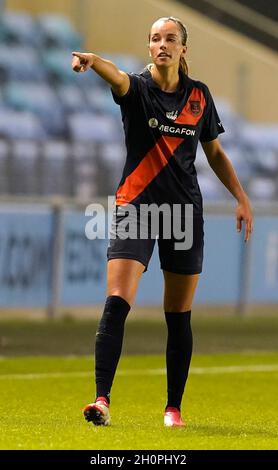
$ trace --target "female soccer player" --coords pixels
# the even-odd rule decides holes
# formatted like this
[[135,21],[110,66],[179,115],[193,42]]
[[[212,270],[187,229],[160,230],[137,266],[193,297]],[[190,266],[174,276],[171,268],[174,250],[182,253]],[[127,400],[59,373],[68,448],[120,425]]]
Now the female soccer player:
[[[155,237],[123,239],[117,231],[124,218],[126,207],[131,205],[136,208],[135,223],[140,225],[139,215],[144,204],[168,204],[172,210],[176,204],[183,208],[189,204],[193,209],[193,243],[185,249],[176,249],[177,238],[171,231],[171,237],[158,239],[159,255],[165,283],[164,306],[168,335],[166,355],[167,375],[167,402],[164,414],[164,425],[169,426],[184,426],[180,410],[182,398],[188,374],[192,352],[191,309],[194,294],[202,268],[203,254],[203,219],[202,198],[198,184],[194,164],[198,141],[200,140],[209,164],[220,180],[237,200],[236,214],[237,230],[241,231],[243,220],[245,224],[245,242],[249,239],[252,228],[252,215],[248,199],[227,156],[224,152],[217,137],[224,130],[207,86],[201,82],[189,78],[185,57],[187,49],[187,31],[181,21],[172,17],[158,19],[152,26],[149,37],[149,52],[152,62],[141,74],[128,74],[120,70],[111,62],[91,53],[73,52],[72,68],[79,73],[91,69],[111,85],[114,100],[121,108],[127,148],[127,156],[122,178],[117,189],[115,211],[112,227],[117,236],[111,240],[108,250],[107,297],[103,313],[96,336],[95,357],[96,399],[84,409],[85,418],[97,425],[110,425],[109,407],[111,387],[121,352],[125,321],[134,300],[141,275],[147,268],[155,243]],[[185,226],[186,216],[180,211],[180,222]]]

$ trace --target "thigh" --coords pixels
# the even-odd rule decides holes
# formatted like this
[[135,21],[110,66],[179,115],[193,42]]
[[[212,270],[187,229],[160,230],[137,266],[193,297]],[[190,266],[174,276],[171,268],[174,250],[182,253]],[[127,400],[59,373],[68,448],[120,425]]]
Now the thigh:
[[164,310],[167,312],[183,312],[191,310],[192,303],[199,278],[199,274],[193,274],[189,275],[185,274],[178,274],[163,270],[164,278]]
[[[149,262],[152,255],[155,243],[155,240],[148,237],[142,238],[139,237],[140,231],[140,219],[138,218],[138,214],[129,218],[128,224],[126,224],[125,209],[120,206],[114,213],[111,228],[111,234],[109,242],[109,246],[107,252],[107,260],[122,259],[136,260],[145,266],[145,271],[147,271]],[[132,237],[127,235],[125,231],[127,226],[127,228],[133,227],[131,231],[132,233]]]
[[158,243],[161,269],[173,273],[187,275],[199,274],[202,272],[204,240],[203,221],[203,217],[194,217],[193,222],[193,236],[191,248],[187,249],[180,249],[180,241],[174,238],[168,239],[159,238]]
[[107,296],[116,295],[121,297],[128,302],[130,306],[133,304],[136,294],[138,286],[141,276],[144,271],[145,267],[142,263],[136,260],[130,259],[112,259],[108,261],[107,274]]

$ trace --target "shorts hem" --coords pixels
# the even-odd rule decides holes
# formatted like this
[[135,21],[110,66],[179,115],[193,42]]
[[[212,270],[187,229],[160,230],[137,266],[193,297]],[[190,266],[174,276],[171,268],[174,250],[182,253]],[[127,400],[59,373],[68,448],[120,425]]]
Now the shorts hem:
[[183,274],[188,275],[201,274],[202,272],[202,268],[194,269],[184,269],[168,268],[164,266],[164,268],[162,265],[160,266],[161,270],[165,270],[165,271],[177,274]]
[[107,262],[108,261],[112,259],[131,259],[140,262],[145,268],[144,272],[147,271],[148,265],[149,264],[146,264],[140,259],[139,258],[132,255],[124,254],[117,254],[113,255],[109,255],[107,258]]

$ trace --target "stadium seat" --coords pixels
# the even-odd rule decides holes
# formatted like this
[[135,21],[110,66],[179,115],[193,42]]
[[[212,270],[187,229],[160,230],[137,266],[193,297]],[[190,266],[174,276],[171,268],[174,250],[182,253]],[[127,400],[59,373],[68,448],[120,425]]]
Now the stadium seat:
[[116,142],[120,140],[122,135],[116,121],[113,117],[105,115],[99,115],[91,113],[75,113],[70,115],[68,119],[69,124],[69,128],[71,137],[75,140],[88,141],[92,141],[98,143],[112,142]]
[[200,175],[202,173],[207,174],[210,170],[208,162],[205,154],[202,148],[201,144],[199,144],[197,148],[196,158],[195,163],[195,167],[198,175]]
[[74,196],[78,198],[79,200],[92,201],[92,198],[99,195],[101,191],[99,191],[101,182],[99,178],[99,167],[98,162],[99,146],[93,142],[72,141],[71,146],[71,150],[73,158],[74,183]]
[[50,78],[55,81],[62,83],[71,83],[77,80],[77,74],[72,71],[71,66],[71,51],[67,49],[67,50],[56,49],[50,50],[45,50],[42,54],[42,61],[44,66],[47,71]]
[[240,176],[242,181],[245,181],[252,177],[252,174],[254,174],[254,171],[246,156],[246,150],[244,146],[243,147],[239,141],[235,146],[234,142],[233,145],[225,146],[224,148],[236,171]]
[[9,167],[10,159],[10,146],[6,140],[2,139],[0,139],[0,194],[8,194],[10,191],[9,177],[10,171]]
[[228,199],[228,193],[221,184],[216,178],[213,178],[213,175],[205,175],[201,174],[198,178],[199,185],[204,199],[208,202],[220,202],[224,200]]
[[0,80],[2,83],[9,80],[28,81],[45,81],[47,76],[46,72],[41,65],[37,51],[34,48],[26,46],[10,46],[2,44],[0,47]]
[[[278,176],[278,146],[275,148],[267,148],[263,150],[263,158],[258,159],[260,164],[260,169],[266,173],[270,176]],[[260,152],[260,157],[261,157],[262,152]],[[268,144],[265,146],[268,147]]]
[[101,191],[102,195],[108,194],[113,195],[121,178],[122,172],[124,165],[126,154],[126,150],[123,142],[121,143],[105,143],[99,146],[99,178],[101,185]]
[[145,65],[142,61],[131,55],[125,54],[115,54],[103,52],[104,53],[100,53],[100,55],[108,60],[110,60],[116,64],[118,68],[126,72],[131,72],[138,73],[142,71],[145,66]]
[[16,110],[29,111],[36,113],[41,120],[46,131],[51,136],[57,136],[65,132],[65,121],[62,109],[57,100],[55,90],[46,84],[32,83],[11,82],[4,87],[4,94],[5,100],[8,105]]
[[40,144],[39,144],[33,140],[14,140],[11,146],[11,184],[11,192],[14,194],[30,194],[34,195],[40,193],[40,163],[39,159],[40,155]]
[[70,149],[67,142],[59,140],[49,140],[42,145],[41,179],[41,193],[47,195],[55,195],[59,194],[64,195],[71,195],[74,183],[73,180],[72,167],[70,155]]
[[[76,73],[71,70],[72,50],[83,50],[81,37],[67,18],[59,15],[45,14],[35,17],[23,12],[5,11],[0,18],[0,135],[0,191],[9,191],[10,183],[18,180],[20,174],[26,175],[16,189],[27,193],[38,190],[37,181],[37,162],[43,163],[45,172],[42,189],[45,194],[70,194],[86,199],[98,194],[112,193],[120,179],[125,157],[120,109],[113,101],[109,87],[95,72]],[[219,137],[223,147],[233,164],[241,181],[254,197],[265,199],[277,197],[278,151],[278,124],[254,124],[243,120],[231,107],[227,101],[216,97],[215,102],[219,115],[227,132]],[[212,172],[199,144],[195,164],[204,198],[210,201],[230,198],[229,194]],[[127,72],[140,72],[146,65],[131,55],[99,52],[101,56],[111,60],[121,69]],[[42,156],[36,156],[37,142],[49,140],[44,146]],[[6,173],[7,165],[14,178],[9,180]],[[29,174],[34,176],[34,186],[28,178]],[[63,182],[63,171],[68,179],[68,183]],[[11,139],[11,144],[5,144],[5,139]],[[71,139],[70,147],[65,141]],[[33,148],[29,140],[34,142]]]
[[84,90],[86,98],[86,101],[90,107],[93,112],[107,113],[109,115],[114,115],[120,119],[121,115],[119,106],[114,103],[112,96],[111,91],[109,87],[101,87],[98,86],[94,87],[86,87]]
[[246,123],[247,121],[243,127],[242,125],[241,132],[241,140],[245,143],[255,148],[262,148],[266,149],[267,148],[274,149],[278,150],[278,124]]
[[277,186],[277,182],[271,178],[257,177],[251,180],[248,186],[248,193],[251,199],[255,200],[268,201],[276,199],[278,196]]
[[96,74],[92,70],[87,73],[77,73],[73,71],[71,66],[72,58],[72,50],[66,49],[47,49],[41,54],[42,63],[46,70],[50,80],[54,83],[63,84],[76,84],[81,87],[86,86],[91,87],[97,85],[102,84],[103,80]]
[[8,141],[4,139],[0,139],[0,159],[6,159],[10,152],[10,147]]
[[81,88],[74,84],[69,84],[67,85],[61,85],[57,86],[56,91],[61,103],[65,112],[89,111],[89,106],[87,103],[86,96]]
[[100,154],[100,158],[106,168],[108,174],[110,174],[113,186],[116,186],[120,180],[125,160],[126,155],[126,151],[124,143],[106,143],[101,145],[99,150]]
[[23,46],[23,44],[31,46],[39,46],[41,38],[38,26],[36,20],[30,15],[28,13],[15,11],[5,11],[2,16],[0,22],[0,36],[3,42],[5,42],[7,45],[16,44]]
[[83,45],[83,41],[81,36],[73,27],[67,18],[63,16],[52,14],[43,14],[38,17],[38,23],[42,36],[43,45],[49,47],[61,47],[68,48],[71,50],[81,50]]
[[30,112],[16,111],[4,109],[0,109],[0,137],[5,137],[11,139],[22,139],[31,140],[37,141],[46,139],[47,135],[40,121],[35,114]]
[[223,143],[223,145],[229,145],[234,143],[238,141],[238,137],[241,127],[242,122],[242,118],[232,109],[230,104],[224,99],[214,98],[215,105],[220,118],[226,132],[218,137]]

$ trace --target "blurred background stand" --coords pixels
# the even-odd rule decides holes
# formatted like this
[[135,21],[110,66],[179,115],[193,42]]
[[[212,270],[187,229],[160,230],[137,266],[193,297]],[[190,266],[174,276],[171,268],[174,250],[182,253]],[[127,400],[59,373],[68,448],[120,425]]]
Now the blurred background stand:
[[[3,248],[0,262],[4,279],[17,279],[16,272],[26,272],[7,247],[23,246],[28,238],[35,251],[24,251],[24,262],[32,266],[32,256],[39,257],[36,250],[48,251],[46,264],[39,277],[46,276],[47,282],[26,287],[20,282],[26,277],[18,276],[18,283],[1,284],[0,307],[4,310],[14,305],[46,308],[50,317],[55,316],[62,305],[95,305],[102,302],[105,294],[106,241],[88,241],[84,232],[87,221],[84,212],[87,205],[97,201],[107,206],[107,196],[115,194],[125,161],[125,146],[119,107],[113,102],[110,89],[95,73],[75,74],[71,68],[71,51],[76,50],[92,50],[113,61],[126,72],[140,72],[148,62],[147,41],[150,26],[156,18],[169,15],[180,17],[189,29],[188,60],[191,77],[205,82],[210,88],[226,132],[219,138],[255,208],[255,231],[248,245],[235,232],[233,199],[211,170],[200,145],[195,163],[200,187],[204,198],[206,218],[206,246],[204,270],[196,298],[196,306],[223,305],[223,312],[229,310],[243,317],[254,305],[265,304],[277,307],[277,271],[274,240],[277,232],[278,182],[278,154],[277,33],[278,5],[276,1],[161,0],[143,0],[134,17],[134,2],[127,0],[105,0],[101,2],[90,0],[25,0],[7,0],[0,2],[0,192],[2,243]],[[161,305],[161,273],[156,267],[156,251],[150,273],[152,283],[145,274],[138,295],[138,304]],[[217,236],[220,227],[225,239]]]

